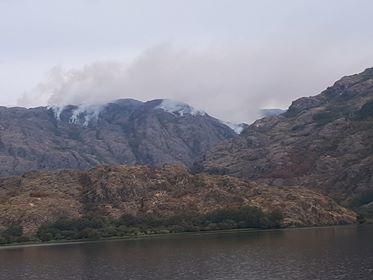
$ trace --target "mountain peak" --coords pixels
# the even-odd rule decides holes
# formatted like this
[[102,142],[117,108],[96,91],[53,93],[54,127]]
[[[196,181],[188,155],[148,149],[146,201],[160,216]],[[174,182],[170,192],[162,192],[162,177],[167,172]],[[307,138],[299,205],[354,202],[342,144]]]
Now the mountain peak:
[[186,103],[168,99],[161,99],[163,100],[158,100],[160,101],[159,105],[156,106],[155,109],[161,109],[169,113],[180,116],[188,115],[197,116],[202,116],[206,115],[206,112],[194,108]]
[[194,116],[207,116],[206,112],[197,109],[183,102],[167,99],[158,99],[149,101],[145,103],[134,99],[119,99],[102,105],[86,104],[59,106],[49,106],[48,109],[52,110],[57,121],[66,120],[70,123],[84,126],[88,126],[93,121],[97,121],[103,111],[109,111],[114,110],[118,112],[128,111],[130,112],[145,104],[147,105],[145,110],[155,110],[159,109],[176,116],[182,117],[187,115]]
[[141,164],[159,166],[169,163],[189,166],[206,151],[222,141],[236,137],[236,133],[229,127],[217,119],[184,103],[162,99],[143,102],[131,99],[122,99],[101,105],[89,105],[85,104],[75,105],[43,107],[27,109],[23,108],[1,108],[0,128],[4,127],[1,131],[0,152],[2,159],[0,166],[0,175],[7,175],[20,174],[26,171],[37,169],[44,169],[51,170],[65,168],[85,169],[102,164],[126,164],[130,165]]

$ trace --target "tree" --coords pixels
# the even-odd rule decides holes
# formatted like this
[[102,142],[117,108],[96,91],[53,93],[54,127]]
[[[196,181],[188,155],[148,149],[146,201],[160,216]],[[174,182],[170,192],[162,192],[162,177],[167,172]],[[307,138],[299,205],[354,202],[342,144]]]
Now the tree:
[[6,237],[14,238],[21,237],[23,234],[23,227],[19,225],[11,225],[3,232],[3,236]]
[[20,239],[23,235],[23,227],[19,225],[10,225],[2,234],[1,238],[3,243],[11,243],[16,241]]

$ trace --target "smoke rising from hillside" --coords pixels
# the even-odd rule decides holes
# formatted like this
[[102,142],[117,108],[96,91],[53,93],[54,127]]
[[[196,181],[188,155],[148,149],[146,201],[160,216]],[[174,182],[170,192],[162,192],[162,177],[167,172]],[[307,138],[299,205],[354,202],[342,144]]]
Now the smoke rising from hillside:
[[25,93],[18,101],[19,105],[30,107],[44,105],[64,106],[70,104],[78,104],[100,105],[121,98],[132,98],[142,100],[165,98],[186,102],[193,106],[219,118],[236,122],[249,122],[258,117],[259,109],[273,107],[286,108],[295,97],[314,95],[327,86],[349,67],[351,68],[351,62],[341,59],[343,52],[330,54],[334,51],[323,46],[323,51],[318,52],[315,46],[305,46],[300,53],[291,48],[278,46],[237,48],[214,47],[201,50],[178,49],[169,45],[161,45],[145,51],[130,62],[108,61],[97,62],[78,69],[64,69],[60,67],[53,68],[45,79],[30,91]]

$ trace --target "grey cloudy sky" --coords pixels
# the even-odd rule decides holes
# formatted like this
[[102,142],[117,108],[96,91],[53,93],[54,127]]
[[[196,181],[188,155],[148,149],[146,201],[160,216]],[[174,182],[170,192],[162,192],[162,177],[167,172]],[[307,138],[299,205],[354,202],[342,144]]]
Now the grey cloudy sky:
[[373,65],[373,31],[371,17],[373,10],[373,1],[369,0],[204,0],[138,0],[134,1],[94,0],[66,0],[62,1],[42,0],[0,0],[0,104],[31,106],[51,104],[62,105],[70,103],[103,103],[112,99],[129,97],[144,100],[155,98],[172,98],[187,102],[218,117],[233,121],[251,121],[256,117],[257,109],[264,107],[286,107],[294,98],[316,94],[342,76],[359,72]]

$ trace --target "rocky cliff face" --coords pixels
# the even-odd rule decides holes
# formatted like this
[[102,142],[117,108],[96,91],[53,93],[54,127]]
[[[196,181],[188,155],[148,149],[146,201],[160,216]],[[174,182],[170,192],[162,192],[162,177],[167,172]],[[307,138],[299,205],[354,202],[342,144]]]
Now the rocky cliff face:
[[197,157],[219,142],[237,136],[233,130],[218,120],[185,104],[166,100],[155,100],[143,103],[139,101],[126,99],[117,101],[103,106],[68,106],[61,108],[47,108],[43,107],[30,109],[0,107],[0,176],[19,174],[32,170],[79,169],[85,169],[102,164],[146,164],[158,166],[167,163],[184,164],[189,167]]
[[231,177],[202,174],[192,175],[183,167],[169,166],[158,168],[139,166],[134,167],[124,166],[115,167],[98,167],[89,171],[32,172],[21,176],[0,179],[0,230],[12,224],[21,224],[28,235],[34,233],[40,225],[56,221],[60,217],[78,218],[83,216],[89,211],[116,218],[124,214],[138,215],[146,213],[154,214],[164,217],[189,213],[205,213],[216,209],[228,207],[255,206],[267,212],[280,208],[284,215],[284,226],[298,225],[303,226],[355,223],[356,215],[352,212],[336,204],[332,199],[301,187],[269,187],[263,184],[251,183]]
[[300,185],[319,190],[333,197],[346,205],[355,206],[368,205],[373,199],[373,68],[356,75],[345,77],[317,96],[301,98],[293,102],[287,111],[281,115],[262,119],[257,121],[248,128],[237,138],[222,144],[208,153],[200,165],[196,165],[197,170],[201,168],[211,173],[226,174],[267,183],[273,185]]

